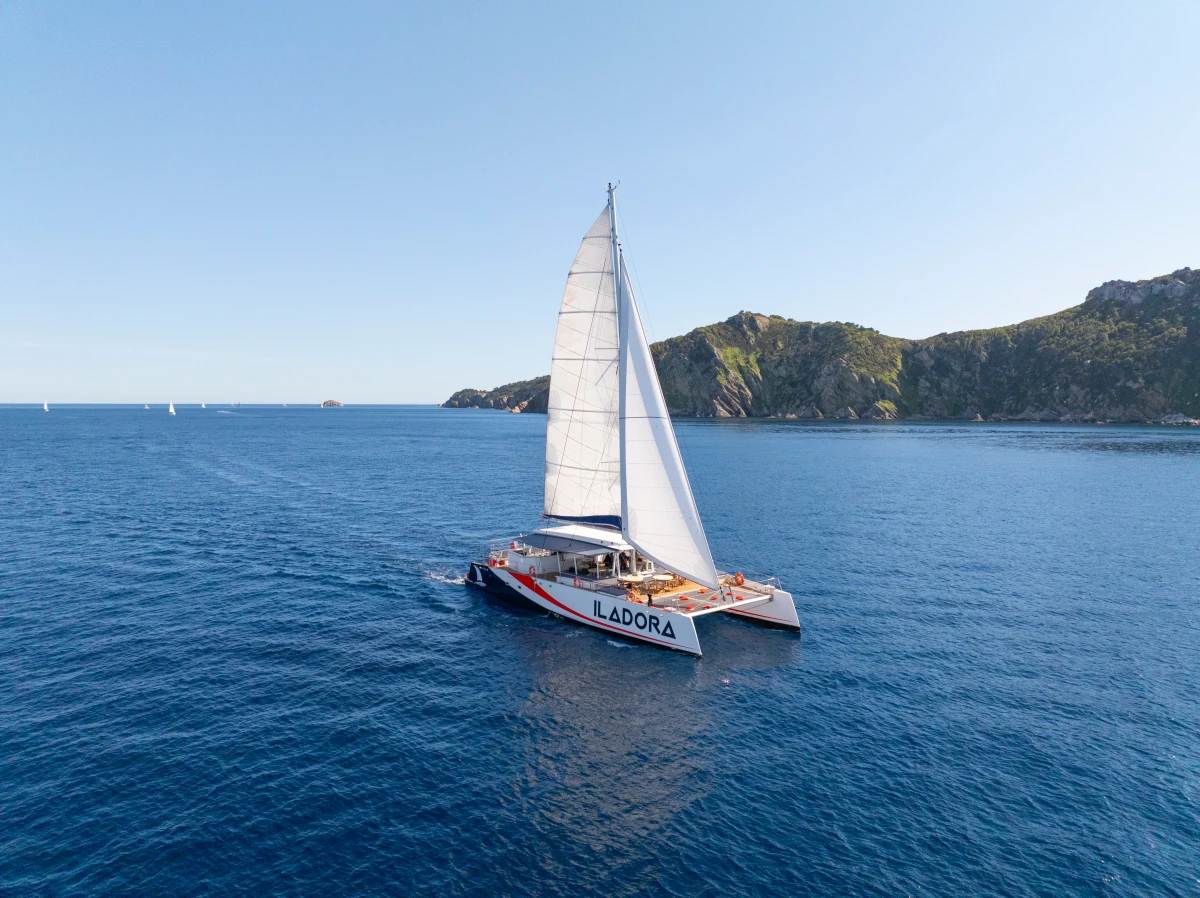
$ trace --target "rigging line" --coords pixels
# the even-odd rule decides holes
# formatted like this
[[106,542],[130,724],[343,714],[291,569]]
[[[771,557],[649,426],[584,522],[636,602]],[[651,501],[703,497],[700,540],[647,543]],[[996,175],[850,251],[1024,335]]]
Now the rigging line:
[[[652,321],[648,322],[649,315],[645,300],[645,294],[635,262],[630,254],[622,253],[627,257],[635,279],[638,296],[641,301],[638,303],[643,321],[643,327],[649,330],[649,343],[657,342]],[[623,233],[628,237],[629,232],[619,206],[617,213]]]
[[[692,505],[695,510],[695,518],[703,533],[703,525],[696,502],[694,492],[691,487],[690,479],[687,475],[687,470],[689,466],[689,457],[693,455],[689,448],[685,449],[685,440],[681,440],[680,436],[673,422],[668,408],[665,420],[670,424],[671,433],[684,468],[684,476],[688,491],[691,495]],[[648,318],[644,304],[640,302],[638,304],[643,332],[650,330],[653,337],[653,328],[648,322]],[[641,281],[632,258],[628,258],[629,264],[632,268],[634,276],[637,281],[637,290],[641,292]],[[664,419],[646,415],[647,419],[658,420]],[[659,381],[658,390],[662,393],[661,381]],[[704,532],[704,541],[707,546],[707,534]],[[624,230],[624,221],[622,216],[621,225]],[[708,553],[711,559],[711,546]],[[648,343],[656,342],[651,338]],[[622,214],[618,208],[618,217]],[[651,360],[654,365],[653,357],[651,353]],[[656,380],[658,380],[656,370]]]

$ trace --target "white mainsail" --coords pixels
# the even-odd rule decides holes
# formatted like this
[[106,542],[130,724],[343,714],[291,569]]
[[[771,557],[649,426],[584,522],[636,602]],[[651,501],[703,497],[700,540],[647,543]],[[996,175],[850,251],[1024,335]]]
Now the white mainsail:
[[548,405],[544,517],[619,528],[626,540],[654,563],[710,588],[719,589],[717,575],[682,460],[617,239],[614,202],[611,190],[609,203],[585,236],[568,277],[557,328]]
[[552,363],[548,406],[545,474],[544,517],[567,521],[621,528],[617,315],[613,274],[611,209],[607,205],[582,241],[569,274],[560,309]]
[[618,294],[620,329],[620,400],[622,515],[624,536],[638,551],[660,565],[695,582],[717,590],[718,577],[686,473],[623,258],[619,261],[621,278]]
[[169,405],[169,414],[171,415],[175,415],[176,413],[172,402]]

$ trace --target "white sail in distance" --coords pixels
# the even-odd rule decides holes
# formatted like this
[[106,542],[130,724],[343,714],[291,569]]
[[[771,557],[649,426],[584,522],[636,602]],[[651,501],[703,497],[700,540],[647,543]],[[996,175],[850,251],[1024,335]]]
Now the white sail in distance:
[[584,237],[569,274],[560,309],[552,362],[548,406],[543,517],[621,529],[621,484],[617,312],[614,285],[612,205],[607,206]]
[[627,541],[655,563],[704,586],[719,590],[717,573],[690,486],[624,262],[619,260],[618,316],[620,324],[619,393],[621,512],[623,533]]

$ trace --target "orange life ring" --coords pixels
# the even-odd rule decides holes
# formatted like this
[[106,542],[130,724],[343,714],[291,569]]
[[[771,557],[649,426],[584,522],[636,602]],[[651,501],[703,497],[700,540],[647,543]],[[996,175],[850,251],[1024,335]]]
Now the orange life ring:
[[535,565],[529,565],[528,572],[529,576],[534,577],[537,573],[537,569]]
[[735,576],[734,580],[737,585],[740,586],[744,585],[745,579],[742,573],[738,572]]
[[576,588],[581,588],[581,580],[579,577],[575,577],[573,581],[573,586]]
[[626,589],[626,601],[632,601],[634,596],[632,590]]

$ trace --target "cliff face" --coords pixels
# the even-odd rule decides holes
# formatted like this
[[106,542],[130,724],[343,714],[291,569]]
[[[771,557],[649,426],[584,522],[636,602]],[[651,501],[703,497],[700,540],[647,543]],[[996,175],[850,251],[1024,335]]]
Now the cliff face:
[[1003,328],[941,335],[912,343],[905,352],[899,379],[904,415],[936,418],[981,417],[1002,420],[1086,420],[1149,421],[1173,414],[1200,417],[1200,273],[1186,268],[1152,280],[1139,282],[1111,281],[1090,291],[1082,305],[1042,318]]
[[742,417],[775,416],[816,418],[833,416],[889,418],[897,416],[898,376],[905,342],[856,325],[839,323],[818,324],[797,322],[779,317],[742,312],[724,322],[699,329],[651,346],[667,403],[673,415],[708,417]]
[[[1002,328],[946,334],[915,341],[892,338],[852,323],[813,324],[746,312],[651,346],[666,400],[673,415],[706,417],[905,418],[1071,421],[1143,421],[1200,418],[1200,272],[1186,268],[1145,282],[1110,281],[1088,293],[1085,303],[1057,314]],[[443,405],[545,412],[549,380],[548,376],[487,391],[462,390]]]

